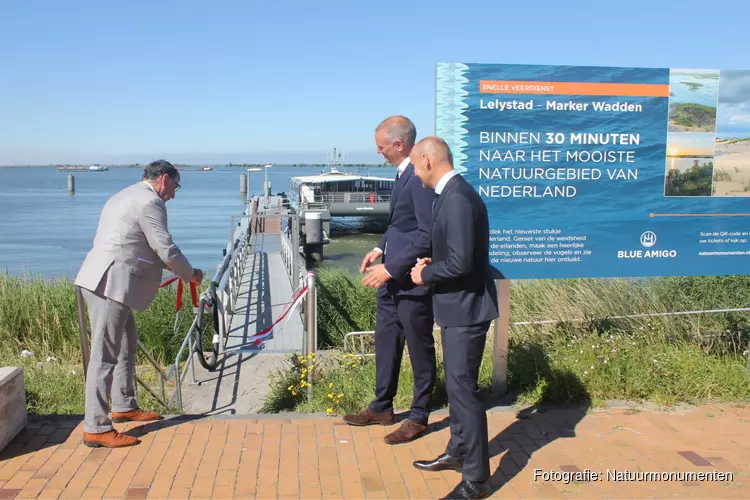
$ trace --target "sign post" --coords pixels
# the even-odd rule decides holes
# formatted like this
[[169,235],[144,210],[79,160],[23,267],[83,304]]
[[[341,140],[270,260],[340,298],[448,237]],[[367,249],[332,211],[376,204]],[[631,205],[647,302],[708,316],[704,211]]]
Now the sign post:
[[510,326],[510,280],[504,279],[496,280],[497,288],[499,311],[499,317],[495,321],[493,344],[493,356],[492,393],[498,396],[502,396],[506,394],[507,390],[507,362]]

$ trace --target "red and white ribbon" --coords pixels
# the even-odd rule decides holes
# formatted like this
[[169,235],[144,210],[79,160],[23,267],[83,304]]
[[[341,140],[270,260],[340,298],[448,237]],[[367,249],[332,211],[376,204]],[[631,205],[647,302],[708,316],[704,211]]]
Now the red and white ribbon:
[[286,317],[287,319],[281,329],[283,331],[290,317],[289,313],[297,307],[308,292],[307,277],[305,277],[302,284],[295,290],[287,303],[285,304],[284,309],[280,315],[270,326],[259,332],[249,337],[248,340],[252,342],[256,345],[260,345],[263,340],[273,334],[274,327]]
[[[279,317],[269,326],[260,332],[250,336],[248,340],[258,346],[266,338],[273,334],[273,328],[277,325],[285,318],[287,319],[281,329],[283,331],[290,317],[289,313],[299,305],[308,292],[307,275],[301,285],[295,290],[290,298],[285,305]],[[183,281],[179,280],[178,286],[176,304],[176,314],[182,309]],[[190,288],[193,307],[199,307],[197,292],[197,288],[194,282],[190,282]],[[180,279],[175,276],[164,281],[159,288],[164,288],[169,285]]]

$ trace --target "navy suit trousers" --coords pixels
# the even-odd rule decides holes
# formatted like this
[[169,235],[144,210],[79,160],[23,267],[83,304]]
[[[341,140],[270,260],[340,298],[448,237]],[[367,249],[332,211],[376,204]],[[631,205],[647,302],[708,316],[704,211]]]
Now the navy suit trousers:
[[443,329],[441,334],[446,384],[449,403],[449,414],[451,438],[446,450],[447,455],[464,458],[462,473],[464,480],[479,482],[488,481],[490,473],[487,416],[478,386],[478,378],[488,330],[491,322],[487,321],[476,325],[459,327],[448,327]]
[[377,315],[375,333],[376,379],[375,398],[369,406],[373,411],[381,412],[393,409],[393,400],[397,393],[404,343],[407,346],[414,377],[413,399],[409,419],[426,425],[429,417],[429,405],[436,378],[436,364],[433,331],[434,320],[431,297],[425,296],[391,295],[384,286],[377,291]]

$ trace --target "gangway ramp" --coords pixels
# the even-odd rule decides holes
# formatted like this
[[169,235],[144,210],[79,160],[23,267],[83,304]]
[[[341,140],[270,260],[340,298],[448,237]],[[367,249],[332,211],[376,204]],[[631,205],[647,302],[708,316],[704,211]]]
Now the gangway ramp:
[[[289,354],[303,352],[305,339],[303,322],[298,309],[292,310],[268,332],[272,324],[288,309],[299,281],[290,277],[291,266],[288,261],[289,243],[282,232],[281,216],[264,209],[249,209],[258,216],[250,222],[249,246],[243,254],[244,264],[239,276],[235,298],[231,302],[231,309],[223,355],[217,368],[210,372],[196,363],[196,379],[200,385],[186,383],[183,388],[183,412],[191,414],[245,414],[258,412],[269,389],[269,377],[274,371],[288,368]],[[258,342],[253,337],[263,333],[271,334]]]

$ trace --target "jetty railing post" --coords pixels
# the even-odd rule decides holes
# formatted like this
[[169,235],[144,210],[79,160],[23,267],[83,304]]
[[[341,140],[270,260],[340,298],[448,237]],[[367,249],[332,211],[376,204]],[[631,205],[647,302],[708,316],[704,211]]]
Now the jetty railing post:
[[183,403],[181,387],[181,375],[179,369],[179,365],[176,363],[173,365],[175,374],[175,389],[177,402],[179,411],[183,413]]
[[82,359],[84,378],[85,380],[90,357],[90,350],[88,334],[88,326],[86,320],[85,303],[80,286],[75,286],[76,299],[80,334]]
[[[313,354],[312,365],[316,364],[315,356],[317,345],[317,307],[316,282],[314,273],[309,273],[306,278],[306,284],[308,288],[306,300],[305,314],[306,324],[305,332],[306,338],[305,355]],[[308,369],[308,398],[312,397],[312,387],[313,369]]]
[[493,343],[493,362],[492,391],[493,395],[502,396],[506,394],[507,390],[507,363],[510,325],[510,280],[504,279],[500,279],[496,281],[498,297],[499,316],[495,321]]
[[263,188],[264,200],[263,208],[268,208],[268,194],[267,190],[268,180],[268,169],[271,165],[266,165],[264,168],[264,184]]
[[234,216],[230,216],[230,229],[229,233],[230,249],[230,254],[233,254],[235,249],[234,236],[235,229],[234,228]]

